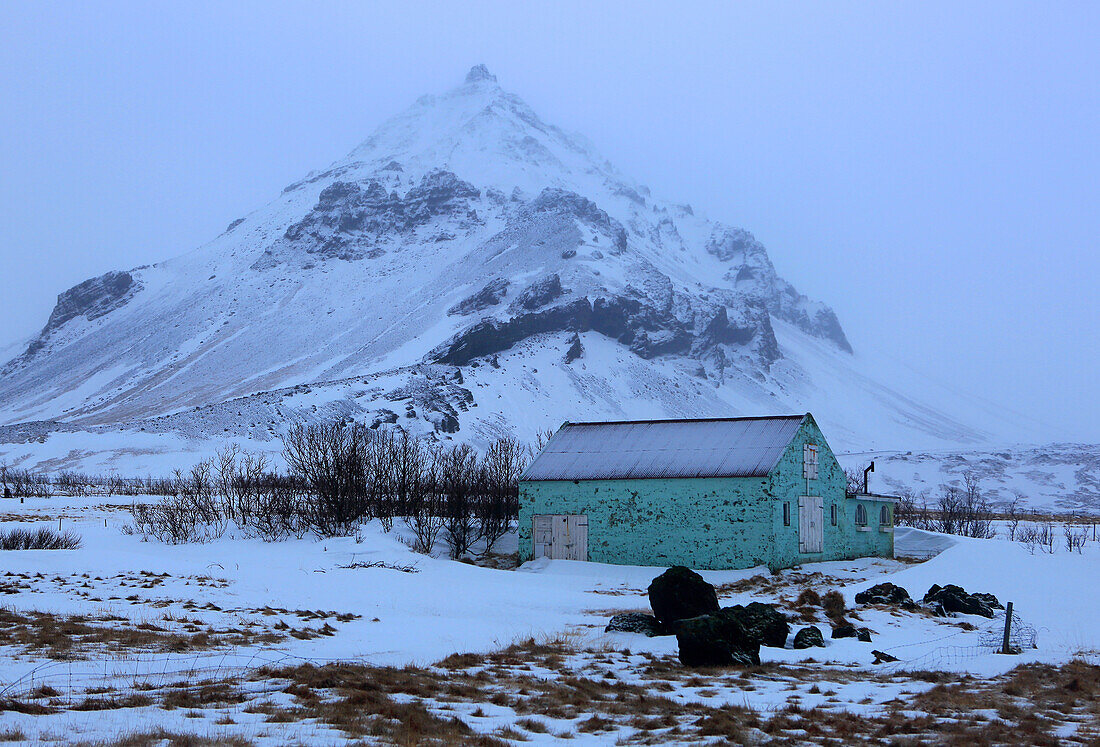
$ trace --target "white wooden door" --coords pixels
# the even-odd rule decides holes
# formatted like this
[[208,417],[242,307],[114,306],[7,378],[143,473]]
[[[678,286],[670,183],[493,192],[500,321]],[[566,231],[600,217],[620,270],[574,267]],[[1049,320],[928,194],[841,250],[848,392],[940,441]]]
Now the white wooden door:
[[587,515],[535,515],[533,521],[534,557],[548,557],[552,559],[579,560],[586,561],[588,557],[587,547],[588,531]]
[[819,496],[804,496],[799,498],[799,550],[803,553],[818,553],[823,552],[823,498]]
[[533,518],[533,541],[534,547],[533,558],[546,557],[551,557],[552,531],[552,521],[553,517],[550,515],[535,515]]

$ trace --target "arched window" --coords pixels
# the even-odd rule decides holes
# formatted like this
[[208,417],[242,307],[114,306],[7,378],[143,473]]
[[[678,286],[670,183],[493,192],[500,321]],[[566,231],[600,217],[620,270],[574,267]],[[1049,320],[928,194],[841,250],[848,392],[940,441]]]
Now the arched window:
[[867,523],[867,514],[865,506],[861,503],[857,503],[856,510],[856,524],[860,526],[865,526]]
[[884,526],[889,526],[891,522],[890,519],[890,511],[888,505],[883,505],[880,510],[880,524]]

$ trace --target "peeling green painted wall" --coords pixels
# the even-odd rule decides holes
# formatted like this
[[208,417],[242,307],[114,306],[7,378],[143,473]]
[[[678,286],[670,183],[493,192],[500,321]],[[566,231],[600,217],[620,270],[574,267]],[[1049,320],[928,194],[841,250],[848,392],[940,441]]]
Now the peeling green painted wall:
[[[588,559],[593,562],[657,566],[681,565],[701,569],[748,568],[763,565],[778,569],[810,562],[875,555],[893,557],[893,532],[879,529],[880,501],[867,500],[868,524],[865,531],[855,525],[856,500],[845,498],[845,475],[813,419],[808,415],[777,464],[766,477],[559,481],[523,481],[520,486],[519,549],[521,562],[533,557],[532,522],[535,514],[582,514],[588,517]],[[823,497],[823,553],[799,553],[798,498],[809,494]],[[819,446],[818,480],[806,480],[803,475],[803,445],[808,442]],[[790,526],[783,526],[783,502],[790,502]],[[837,525],[831,523],[832,505],[837,506]]]

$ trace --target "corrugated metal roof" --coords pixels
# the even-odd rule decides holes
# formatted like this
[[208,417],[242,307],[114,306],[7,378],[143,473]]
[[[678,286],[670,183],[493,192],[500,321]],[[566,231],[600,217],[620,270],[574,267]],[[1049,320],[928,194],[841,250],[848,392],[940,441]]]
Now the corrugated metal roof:
[[524,473],[522,480],[576,480],[763,476],[770,472],[797,431],[805,416],[791,416],[583,423],[566,423],[552,438]]

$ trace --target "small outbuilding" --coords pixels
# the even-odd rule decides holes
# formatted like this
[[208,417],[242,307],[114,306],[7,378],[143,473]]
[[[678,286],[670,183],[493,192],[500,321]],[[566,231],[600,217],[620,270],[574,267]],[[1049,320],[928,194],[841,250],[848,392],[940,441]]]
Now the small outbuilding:
[[846,477],[811,414],[792,416],[574,423],[565,423],[553,436],[520,478],[519,551],[521,562],[539,557],[649,566],[681,565],[701,569],[738,569],[764,565],[776,569],[812,562],[870,556],[893,557],[893,499],[885,496],[846,494]]

